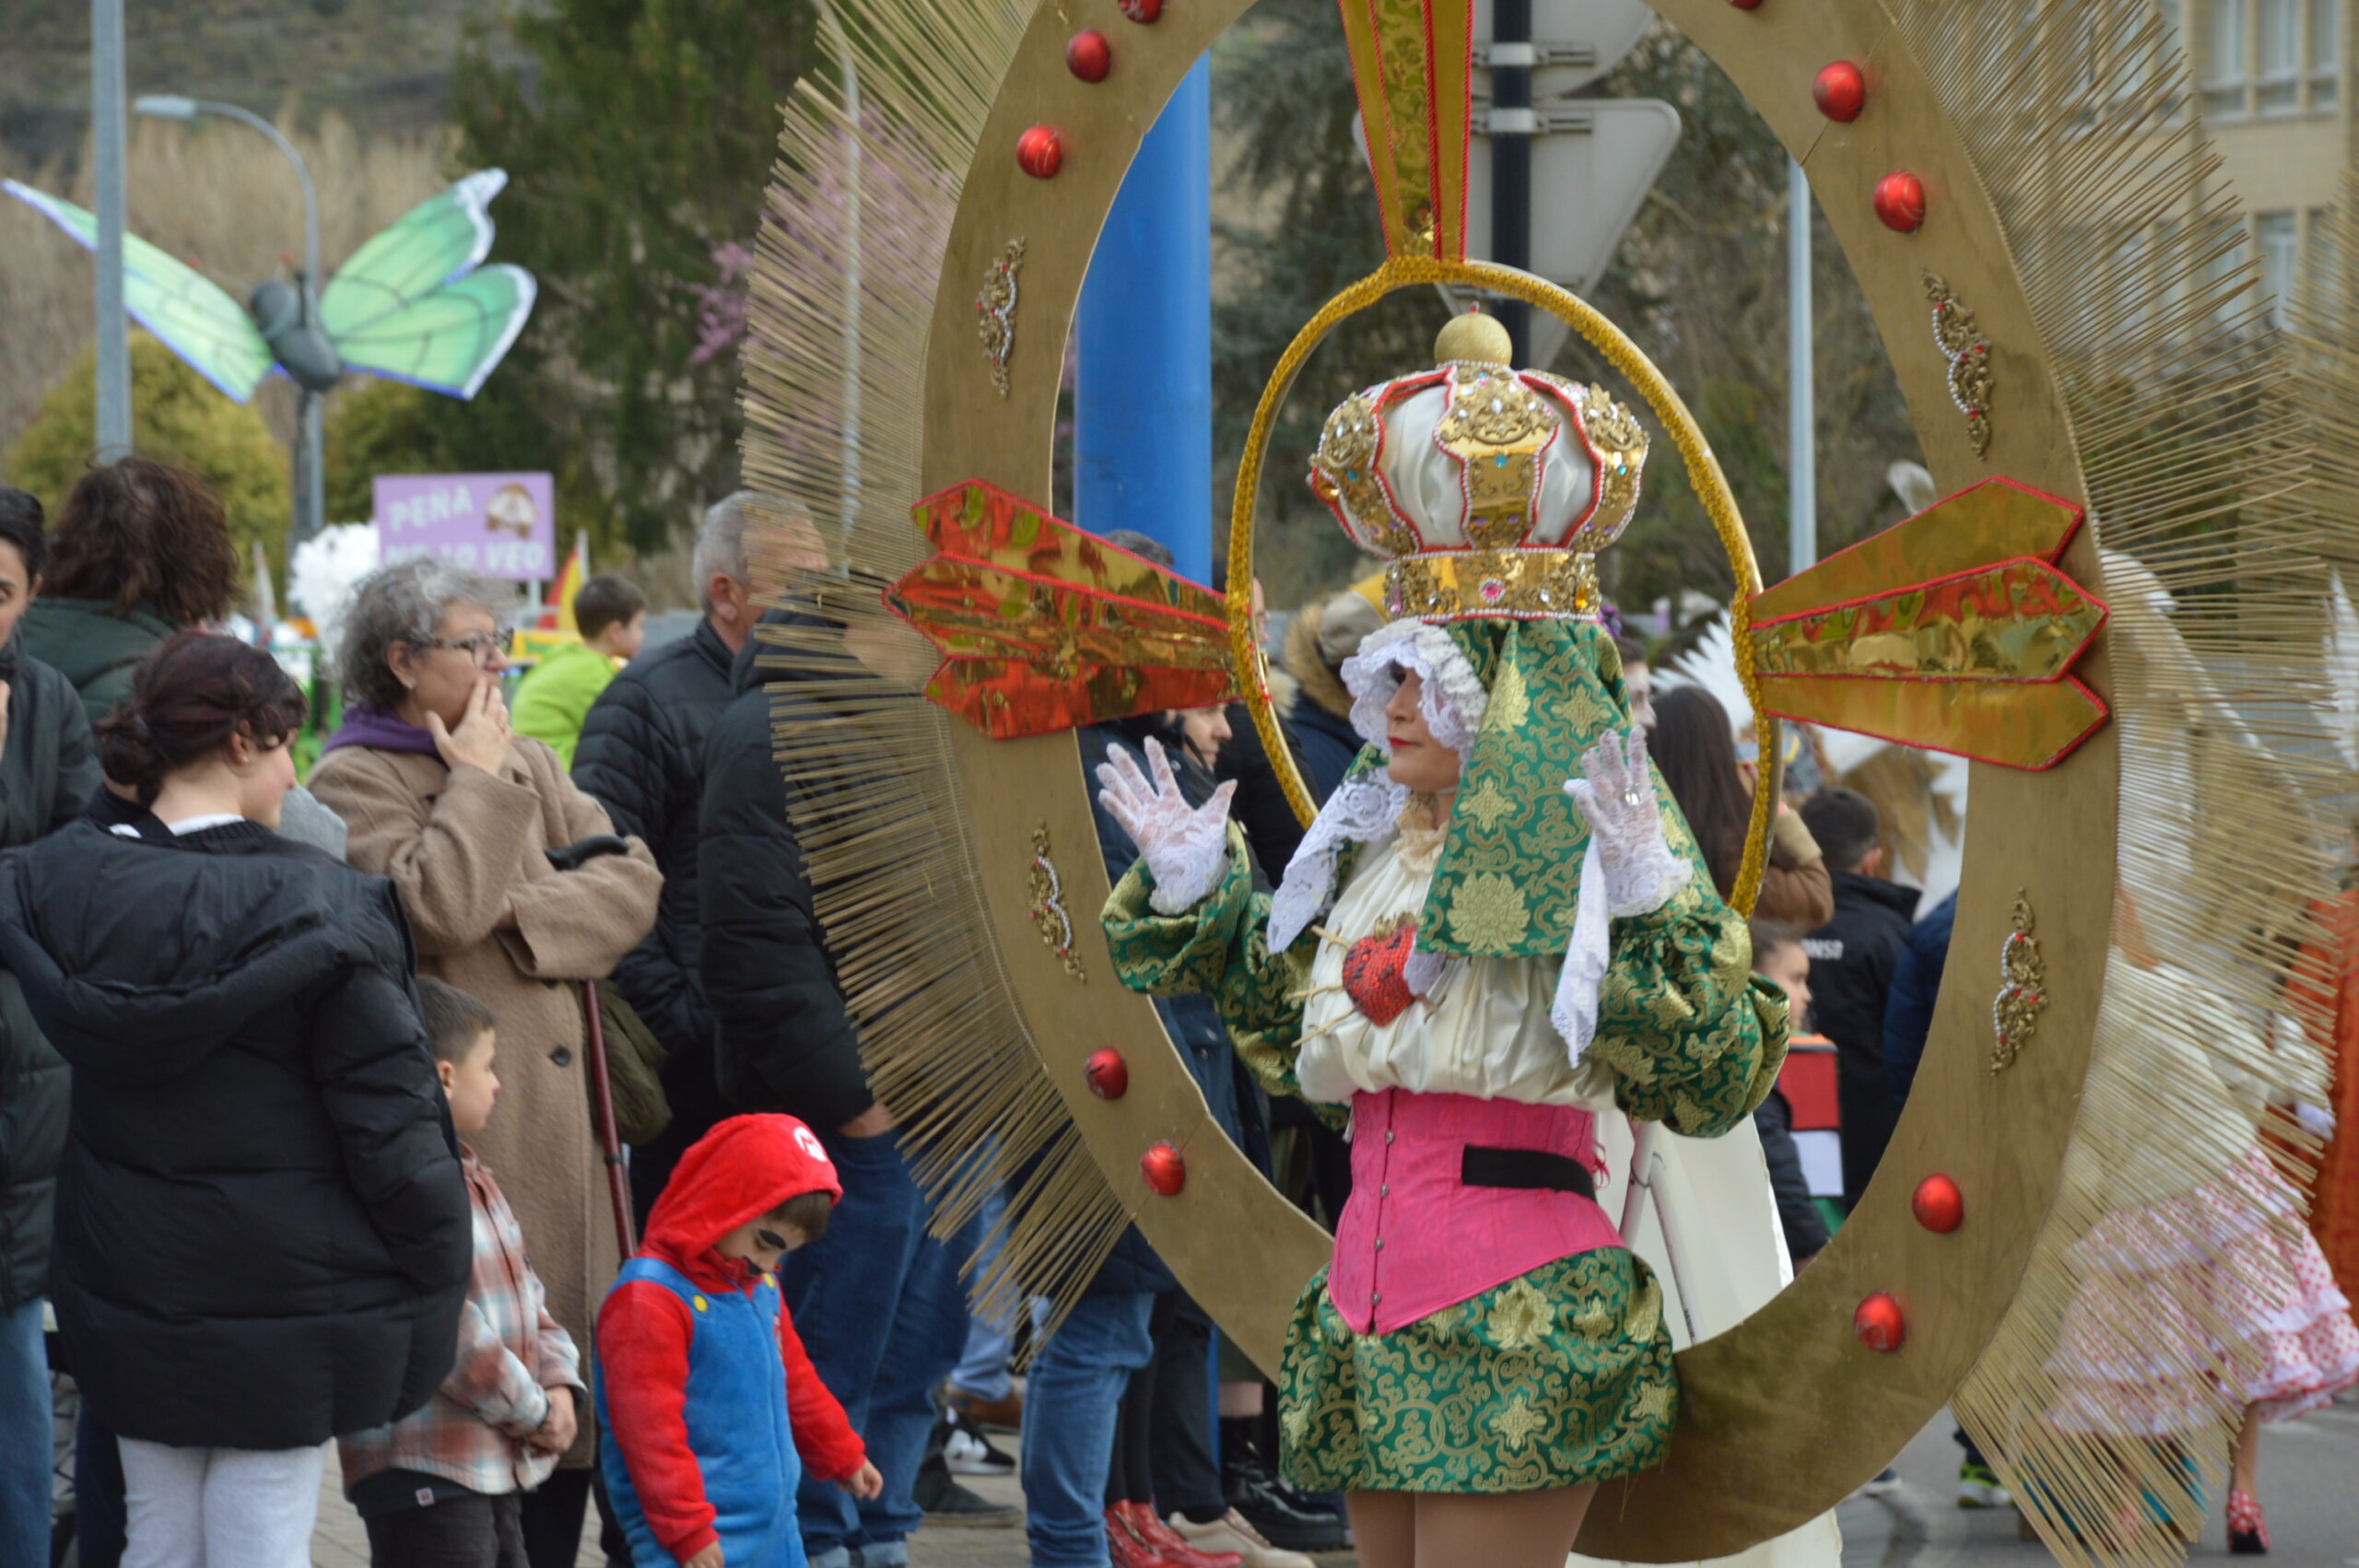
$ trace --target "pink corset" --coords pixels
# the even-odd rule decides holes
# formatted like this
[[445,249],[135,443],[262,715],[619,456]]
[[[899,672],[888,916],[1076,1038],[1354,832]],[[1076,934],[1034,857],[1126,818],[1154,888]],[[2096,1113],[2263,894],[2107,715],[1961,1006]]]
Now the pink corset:
[[1420,1094],[1395,1089],[1353,1096],[1352,1143],[1353,1190],[1338,1226],[1327,1289],[1343,1319],[1356,1332],[1388,1333],[1562,1258],[1623,1243],[1598,1202],[1571,1192],[1464,1186],[1461,1164],[1466,1145],[1538,1151],[1568,1157],[1600,1172],[1592,1116],[1585,1110],[1450,1094]]

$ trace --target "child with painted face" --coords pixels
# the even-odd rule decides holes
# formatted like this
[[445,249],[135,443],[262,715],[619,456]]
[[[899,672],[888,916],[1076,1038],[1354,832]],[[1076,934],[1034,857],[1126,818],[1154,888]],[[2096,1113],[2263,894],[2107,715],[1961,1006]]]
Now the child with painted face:
[[638,1568],[805,1568],[793,1501],[804,1466],[865,1500],[881,1491],[881,1478],[836,1398],[816,1377],[781,1299],[775,1271],[783,1255],[823,1235],[841,1184],[819,1141],[803,1122],[783,1115],[746,1115],[723,1120],[685,1153],[651,1214],[639,1252],[625,1265],[598,1317],[596,1393],[604,1480]]

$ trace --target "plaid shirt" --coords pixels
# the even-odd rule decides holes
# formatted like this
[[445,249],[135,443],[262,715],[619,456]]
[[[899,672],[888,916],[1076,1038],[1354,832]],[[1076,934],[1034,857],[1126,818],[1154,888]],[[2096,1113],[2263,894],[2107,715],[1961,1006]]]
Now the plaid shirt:
[[530,1490],[549,1477],[558,1457],[533,1451],[522,1440],[546,1420],[550,1402],[545,1389],[561,1386],[575,1389],[577,1419],[587,1421],[576,1346],[546,1308],[542,1284],[530,1268],[520,1226],[488,1169],[463,1147],[463,1165],[473,1209],[473,1270],[453,1368],[427,1405],[393,1424],[338,1438],[346,1493],[368,1477],[390,1468],[426,1472],[486,1495]]

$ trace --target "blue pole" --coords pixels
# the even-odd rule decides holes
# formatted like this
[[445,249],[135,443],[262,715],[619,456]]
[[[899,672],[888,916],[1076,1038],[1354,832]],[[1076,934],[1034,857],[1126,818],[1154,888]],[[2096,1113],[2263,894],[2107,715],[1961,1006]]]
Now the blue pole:
[[1209,72],[1202,60],[1180,85],[1144,140],[1111,209],[1092,260],[1078,305],[1074,444],[1074,521],[1094,533],[1132,529],[1167,544],[1182,577],[1210,583],[1214,523],[1211,412]]

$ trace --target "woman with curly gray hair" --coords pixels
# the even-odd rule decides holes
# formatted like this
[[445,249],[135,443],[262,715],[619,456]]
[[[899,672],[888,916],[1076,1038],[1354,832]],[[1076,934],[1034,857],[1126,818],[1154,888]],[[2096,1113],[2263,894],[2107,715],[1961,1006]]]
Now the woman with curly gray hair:
[[[473,1142],[499,1179],[528,1240],[552,1312],[578,1343],[591,1343],[597,1305],[618,1264],[600,1150],[591,1123],[580,981],[604,977],[653,925],[662,877],[643,843],[559,872],[544,852],[614,830],[604,809],[574,787],[547,744],[511,732],[497,676],[505,666],[502,614],[516,596],[507,585],[423,557],[381,568],[359,585],[345,622],[339,664],[352,707],[312,774],[312,789],[347,820],[350,863],[394,882],[416,940],[419,968],[488,1004],[499,1021],[501,1112]],[[590,1485],[593,1424],[586,1419],[558,1473],[524,1502],[524,1531],[532,1562],[572,1562]]]

